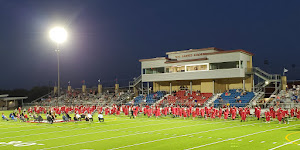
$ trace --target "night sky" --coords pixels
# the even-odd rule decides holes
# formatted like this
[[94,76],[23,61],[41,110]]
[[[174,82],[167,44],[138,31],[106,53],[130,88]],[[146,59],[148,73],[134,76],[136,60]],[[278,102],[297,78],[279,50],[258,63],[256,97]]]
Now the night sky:
[[[61,46],[61,78],[62,86],[66,86],[69,80],[73,87],[80,87],[82,80],[86,80],[87,86],[95,86],[99,78],[107,85],[114,83],[116,77],[120,83],[128,83],[127,81],[140,74],[140,64],[139,59],[165,56],[165,52],[195,48],[215,47],[227,50],[234,49],[244,49],[254,53],[254,66],[258,66],[270,73],[282,73],[284,66],[289,70],[288,79],[299,79],[300,67],[299,59],[300,49],[300,1],[273,0],[267,1],[239,1],[212,0],[206,1],[197,0],[182,1],[171,0],[157,1],[122,0],[82,0],[78,1],[64,0],[51,0],[46,1],[36,0],[5,0],[0,0],[0,60],[1,68],[0,89],[28,88],[49,84],[53,85],[57,78],[57,59],[55,51],[55,45],[49,38],[48,33],[51,27],[58,25],[64,26],[68,31],[69,36],[67,42]],[[264,60],[268,60],[269,64],[264,64]]]

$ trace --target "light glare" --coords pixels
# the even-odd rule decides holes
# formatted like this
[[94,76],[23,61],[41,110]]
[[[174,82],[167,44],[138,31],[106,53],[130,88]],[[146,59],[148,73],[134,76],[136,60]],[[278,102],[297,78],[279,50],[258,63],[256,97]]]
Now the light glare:
[[49,33],[50,37],[50,39],[57,43],[58,44],[65,42],[67,38],[67,33],[65,29],[61,27],[56,27],[52,29],[51,29]]

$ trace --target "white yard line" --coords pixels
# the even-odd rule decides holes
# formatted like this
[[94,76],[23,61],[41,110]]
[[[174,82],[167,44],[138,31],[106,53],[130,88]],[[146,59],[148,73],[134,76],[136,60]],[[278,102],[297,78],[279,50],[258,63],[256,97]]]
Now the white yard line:
[[[121,128],[109,130],[104,130],[104,132],[101,128],[102,131],[98,131],[97,133],[97,129],[95,133],[95,129],[93,132],[89,133],[77,134],[68,136],[58,137],[46,139],[31,141],[30,142],[44,141],[49,140],[53,140],[54,138],[54,140],[62,138],[66,138],[71,137],[84,135],[93,134],[101,133],[106,132],[113,131],[117,131],[129,129],[141,127],[153,126],[157,125],[168,124],[172,124],[177,122],[171,121],[166,121],[169,123],[165,123],[151,124],[139,126],[129,127],[125,128]],[[200,125],[206,125],[204,124],[197,124]],[[137,131],[135,132],[139,132],[141,131]]]
[[[59,137],[52,138],[39,140],[31,141],[27,141],[30,143],[32,143],[40,141],[44,141],[56,139],[61,139],[62,137],[62,139],[70,137],[78,136],[82,135],[95,134],[104,132],[113,131],[118,131],[127,129],[140,127],[151,126],[156,125],[167,124],[171,124],[169,123],[165,123],[168,122],[174,123],[174,121],[165,121],[164,123],[152,124],[145,125],[139,126],[130,127],[126,128],[123,128],[108,130],[96,132],[94,132],[98,130],[93,130],[93,132],[89,133],[80,134],[67,136]],[[0,147],[3,147],[8,145],[0,145]],[[176,121],[179,122],[181,121]]]
[[30,131],[39,130],[53,128],[58,128],[56,126],[54,127],[45,127],[41,128],[29,129],[21,130],[15,131],[1,132],[0,133],[0,134],[13,133],[17,132]]
[[271,131],[277,130],[290,127],[295,126],[297,125],[292,125],[290,126],[289,126],[277,128],[272,129],[268,130],[261,131],[245,135],[233,138],[231,138],[224,140],[215,142],[202,145],[190,148],[184,149],[186,150],[190,150],[200,148],[211,145],[220,143],[233,140],[246,137],[253,135],[254,135],[266,132]]
[[[202,124],[190,125],[177,127],[162,129],[150,131],[137,133],[133,134],[124,135],[112,137],[100,139],[90,141],[86,141],[77,143],[69,144],[57,146],[47,148],[39,149],[42,150],[53,149],[58,148],[70,146],[82,144],[90,143],[106,140],[119,138],[123,137],[127,137],[130,136],[143,134],[156,132],[159,131],[169,130],[182,128],[187,127],[202,125],[213,124],[218,124],[216,123],[208,123],[206,124]],[[221,123],[223,122],[219,122],[217,123]]]
[[[127,123],[129,122],[116,124],[104,125],[94,127],[80,128],[71,128],[71,130],[70,129],[69,127],[72,127],[80,125],[87,125],[86,123],[70,125],[68,126],[68,130],[64,130],[51,132],[44,133],[32,134],[23,135],[11,137],[3,137],[3,135],[0,139],[14,138],[19,137],[24,137],[28,136],[37,135],[47,134],[59,132],[65,132],[76,130],[86,129],[90,129],[101,128],[105,126],[111,126],[116,125],[129,124],[143,122],[153,122],[151,121],[158,122],[164,122],[167,120],[149,120],[145,119],[144,121],[142,121],[137,120],[134,122]],[[62,126],[58,126],[43,128],[33,129],[23,130],[15,131],[3,132],[1,133],[0,131],[0,134],[5,133],[21,132],[24,131],[38,130],[42,129],[57,128],[62,129],[66,127],[63,124]],[[178,120],[178,122],[187,122],[191,120],[189,120]],[[105,121],[108,122],[115,122],[113,121]],[[126,119],[129,120],[133,120],[135,119]],[[198,122],[193,122],[196,123]]]
[[[293,144],[295,142],[300,141],[300,139],[299,139],[292,141],[278,146],[270,149],[268,150],[273,150],[287,145],[289,144]],[[298,143],[298,145],[299,145],[299,144]]]
[[[50,132],[46,132],[34,134],[30,134],[17,136],[3,137],[0,138],[1,139],[15,138],[24,137],[38,135],[48,134],[52,133],[67,132],[75,130],[85,129],[86,130],[88,129],[101,128],[105,126],[109,126],[118,125],[127,124],[136,123],[138,122],[129,122],[131,123],[125,122],[127,123],[114,124],[104,125],[100,125],[95,127],[79,128],[70,129],[66,130],[56,131]],[[157,121],[155,120],[151,120],[149,121],[144,121],[146,122]]]
[[[53,124],[51,125],[47,123],[41,123],[35,122],[37,123],[30,123],[22,122],[19,124],[7,124],[6,123],[5,128],[0,128],[0,131],[3,130],[15,128],[22,128],[37,127],[49,128],[56,127],[60,127],[55,124]],[[63,122],[58,124],[65,124],[60,126],[66,127],[71,126],[75,126],[73,125],[66,125],[67,122]],[[8,127],[6,126],[11,126],[9,125],[14,125],[17,127]],[[81,125],[85,125],[83,124],[76,124],[76,126]],[[49,125],[49,126],[48,127],[44,125]],[[113,121],[108,121],[111,122]],[[41,129],[43,128],[38,128]],[[20,131],[19,129],[18,131]],[[1,131],[0,133],[1,135]]]
[[[63,128],[61,127],[65,128],[67,126],[68,129],[71,129],[68,127],[72,127],[80,125],[87,125],[84,123],[80,124],[66,125],[57,126],[53,125],[55,126],[51,126],[45,127],[45,126],[41,128],[30,129],[22,130],[12,131],[4,132],[0,132],[0,134],[11,133],[17,132],[21,132],[26,131],[24,132],[38,130],[53,128]],[[113,121],[105,121],[108,122],[115,122]],[[62,122],[65,123],[69,123],[67,122]],[[20,127],[15,127],[18,128]],[[79,129],[81,128],[76,128]],[[36,125],[35,127],[37,127]]]
[[[13,123],[15,123],[16,123],[16,122],[12,121],[14,122],[9,123],[7,122],[1,122],[1,124],[7,124],[5,126],[5,128],[0,128],[0,130],[3,130],[15,128],[25,127],[23,128],[30,127],[35,127],[45,125],[50,125],[47,123],[37,123],[39,122],[33,123],[21,122],[17,122],[18,123],[21,123],[17,125]],[[114,119],[115,118],[110,118],[108,119],[107,119],[106,118],[106,122],[115,122]],[[119,120],[117,121],[124,121],[129,120],[131,119],[122,118],[118,118]],[[10,125],[16,125],[18,127],[6,127]],[[75,126],[73,125],[64,125],[64,127],[69,126]],[[76,126],[81,125],[86,125],[84,124],[76,124]],[[67,122],[61,122],[63,123],[59,123],[62,124],[69,123]],[[86,121],[81,121],[84,122]],[[1,126],[3,125],[0,125],[0,127]],[[110,121],[107,121],[107,120],[108,120]],[[57,127],[56,125],[55,127]],[[34,124],[36,125],[33,125]]]
[[[110,149],[111,150],[121,149],[124,148],[131,147],[135,146],[140,145],[151,143],[165,140],[173,139],[181,137],[185,137],[196,134],[204,133],[208,132],[221,130],[226,129],[234,128],[237,127],[241,127],[240,125],[238,126],[234,126],[222,128],[219,128],[210,130],[204,131],[193,133],[187,134],[176,136],[165,138],[154,140],[140,143],[129,145],[124,146]],[[241,125],[244,126],[248,126],[253,124],[249,124],[247,125]],[[261,124],[259,123],[254,123],[257,124]]]
[[[2,128],[0,128],[0,130],[4,130],[16,128],[24,128],[22,127],[26,128],[31,127],[35,127],[39,125],[33,125],[27,124],[29,125],[21,124],[23,125],[13,124],[7,124],[2,126],[5,126]],[[9,126],[12,125],[17,126],[15,127],[7,127]],[[2,125],[2,122],[1,123]]]

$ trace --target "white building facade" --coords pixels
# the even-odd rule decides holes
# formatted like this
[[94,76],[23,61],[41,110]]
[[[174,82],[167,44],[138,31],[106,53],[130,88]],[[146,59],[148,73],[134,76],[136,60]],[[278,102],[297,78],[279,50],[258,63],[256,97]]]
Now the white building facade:
[[153,82],[153,91],[169,91],[180,90],[180,87],[187,87],[191,90],[198,90],[202,92],[209,93],[223,92],[229,89],[238,89],[236,88],[244,89],[248,91],[252,91],[253,77],[246,74],[247,69],[252,67],[252,58],[253,54],[247,51],[241,49],[235,50],[223,50],[213,47],[210,48],[194,49],[170,52],[166,53],[167,57],[160,57],[148,59],[140,59],[141,65],[142,82]]

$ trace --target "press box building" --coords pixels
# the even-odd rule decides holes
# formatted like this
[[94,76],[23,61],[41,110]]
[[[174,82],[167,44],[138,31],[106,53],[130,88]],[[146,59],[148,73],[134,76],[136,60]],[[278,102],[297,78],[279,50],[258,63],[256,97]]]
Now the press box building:
[[252,59],[253,55],[252,53],[241,49],[235,50],[224,50],[213,47],[210,48],[194,49],[170,52],[166,53],[167,57],[159,57],[148,59],[141,59],[141,72],[142,82],[153,82],[153,91],[179,91],[181,86],[187,87],[191,90],[195,91],[199,90],[203,93],[219,93],[229,89],[243,89],[249,91],[253,91],[253,74],[246,74],[247,68],[252,68]]

